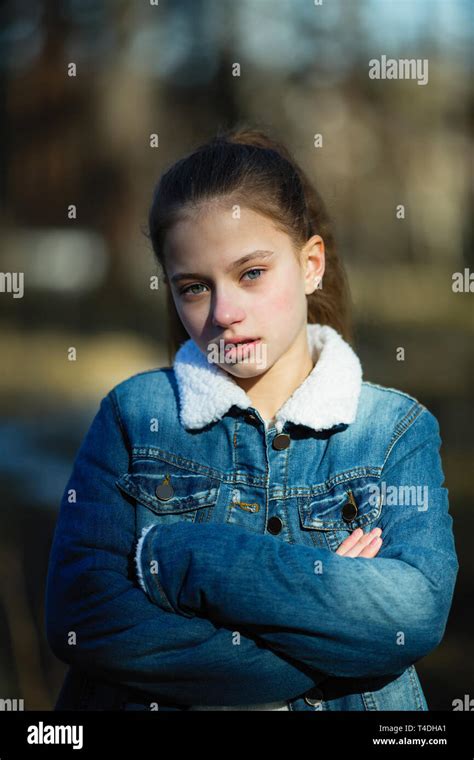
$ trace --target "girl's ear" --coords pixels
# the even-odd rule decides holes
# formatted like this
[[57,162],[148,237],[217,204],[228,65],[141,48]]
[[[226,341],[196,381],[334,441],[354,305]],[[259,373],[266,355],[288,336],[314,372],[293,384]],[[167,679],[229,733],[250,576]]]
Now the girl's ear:
[[314,292],[314,290],[322,288],[322,280],[325,269],[325,254],[324,241],[319,235],[315,235],[308,241],[303,248],[303,259],[305,271],[305,281],[310,293]]

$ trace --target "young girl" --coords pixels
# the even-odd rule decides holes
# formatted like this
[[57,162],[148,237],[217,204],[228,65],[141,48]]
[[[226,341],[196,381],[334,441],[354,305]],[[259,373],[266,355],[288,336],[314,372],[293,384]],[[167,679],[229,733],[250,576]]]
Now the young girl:
[[142,372],[117,385],[103,399],[79,451],[63,497],[50,558],[46,603],[47,637],[54,653],[70,667],[55,709],[428,710],[414,664],[443,640],[458,568],[440,453],[438,421],[419,401],[403,392],[366,382],[351,343],[347,288],[323,201],[286,149],[259,130],[237,129],[220,135],[171,166],[157,184],[149,217],[151,243],[164,275],[170,315],[171,367]]

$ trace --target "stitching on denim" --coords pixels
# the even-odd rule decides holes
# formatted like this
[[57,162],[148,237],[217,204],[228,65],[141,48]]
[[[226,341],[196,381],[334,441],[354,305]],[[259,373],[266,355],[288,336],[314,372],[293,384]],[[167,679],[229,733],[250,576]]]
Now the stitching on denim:
[[371,711],[375,711],[378,709],[376,701],[373,692],[361,692],[361,697],[366,710]]
[[[166,595],[163,587],[158,577],[158,573],[152,574],[152,583],[154,583],[163,602],[165,606],[168,611],[176,612],[170,602]],[[151,545],[148,549],[149,554],[148,557],[148,564],[150,563],[151,551]]]
[[373,382],[369,381],[362,381],[362,385],[366,385],[372,387],[382,390],[382,391],[392,393],[408,399],[414,402],[419,403],[417,398],[395,388],[383,386]]
[[420,404],[419,403],[416,407],[412,407],[402,420],[397,425],[385,455],[382,467],[382,472],[385,467],[387,461],[395,445],[406,431],[407,431],[420,416],[422,412],[427,408]]
[[[286,494],[273,490],[271,498],[315,497],[330,495],[333,487],[351,481],[368,477],[380,478],[381,468],[377,467],[363,467],[342,472],[335,476],[320,484],[314,485],[308,488],[302,487],[296,487],[290,488]],[[341,495],[341,499],[345,498]]]
[[261,487],[266,485],[265,477],[249,475],[246,471],[239,472],[235,464],[235,459],[233,458],[234,466],[230,474],[211,468],[167,451],[148,446],[134,446],[132,452],[132,461],[135,462],[145,459],[156,459],[179,468],[216,479],[227,484],[244,483]]
[[133,446],[132,451],[132,459],[134,463],[143,459],[157,459],[175,467],[214,478],[226,482],[226,476],[223,472],[194,461],[185,458],[180,455],[151,446]]
[[127,431],[123,422],[119,404],[116,394],[114,388],[109,394],[112,404],[113,411],[120,428],[124,442],[129,452],[130,457],[133,448]]
[[239,421],[237,418],[235,421],[233,435],[232,458],[232,470],[235,471],[237,467],[237,441],[239,425]]
[[171,509],[161,508],[158,512],[157,505],[162,503],[159,499],[146,491],[140,483],[136,483],[133,477],[134,473],[127,473],[115,481],[117,485],[136,500],[148,507],[155,513],[160,515],[169,514],[179,514],[183,511],[191,511],[214,506],[218,499],[220,486],[211,488],[197,493],[179,497],[174,497],[173,505],[176,505],[175,509]]
[[[286,499],[282,499],[281,508],[284,514],[286,527],[288,534],[289,539],[288,543],[293,544],[295,543],[294,536],[291,529],[291,520],[288,519],[288,507]],[[287,489],[288,480],[289,460],[289,454],[291,447],[290,445],[284,452],[285,458],[283,469],[283,485],[285,492]]]
[[413,663],[408,669],[409,676],[414,693],[416,702],[418,706],[418,710],[422,711],[424,708],[420,693],[419,685],[418,684],[415,675],[416,672]]

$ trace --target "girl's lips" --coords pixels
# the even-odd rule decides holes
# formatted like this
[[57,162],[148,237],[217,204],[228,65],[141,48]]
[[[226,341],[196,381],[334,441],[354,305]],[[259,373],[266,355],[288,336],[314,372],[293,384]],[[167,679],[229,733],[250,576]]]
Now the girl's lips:
[[225,355],[234,358],[237,356],[244,357],[255,346],[259,343],[260,339],[258,338],[247,342],[237,343],[229,343],[225,345]]
[[253,345],[253,344],[257,343],[260,339],[258,338],[256,339],[251,339],[239,341],[225,343],[225,349],[235,348],[239,346]]

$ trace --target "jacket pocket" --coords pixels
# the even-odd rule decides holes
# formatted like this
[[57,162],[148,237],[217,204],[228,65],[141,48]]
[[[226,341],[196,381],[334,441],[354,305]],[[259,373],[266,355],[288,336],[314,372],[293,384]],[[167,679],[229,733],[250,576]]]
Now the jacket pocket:
[[371,691],[366,691],[361,694],[366,710],[372,711],[397,710],[422,711],[428,711],[429,709],[414,665],[412,664],[400,675],[384,687]]
[[310,531],[314,543],[319,546],[325,546],[335,552],[341,543],[358,527],[366,533],[373,529],[381,517],[382,509],[382,502],[379,491],[378,479],[365,477],[344,482],[324,492],[299,501],[299,513],[302,530]]
[[171,464],[152,459],[153,460],[141,460],[133,465],[132,471],[124,474],[115,482],[121,491],[135,500],[137,511],[137,535],[141,535],[142,529],[151,524],[167,524],[182,520],[201,522],[209,520],[217,502],[220,488],[220,480],[205,475],[188,472]]
[[391,675],[368,678],[345,678],[329,677],[319,684],[323,697],[320,709],[331,711],[425,711],[429,709],[414,665],[410,665],[404,672],[398,675]]

